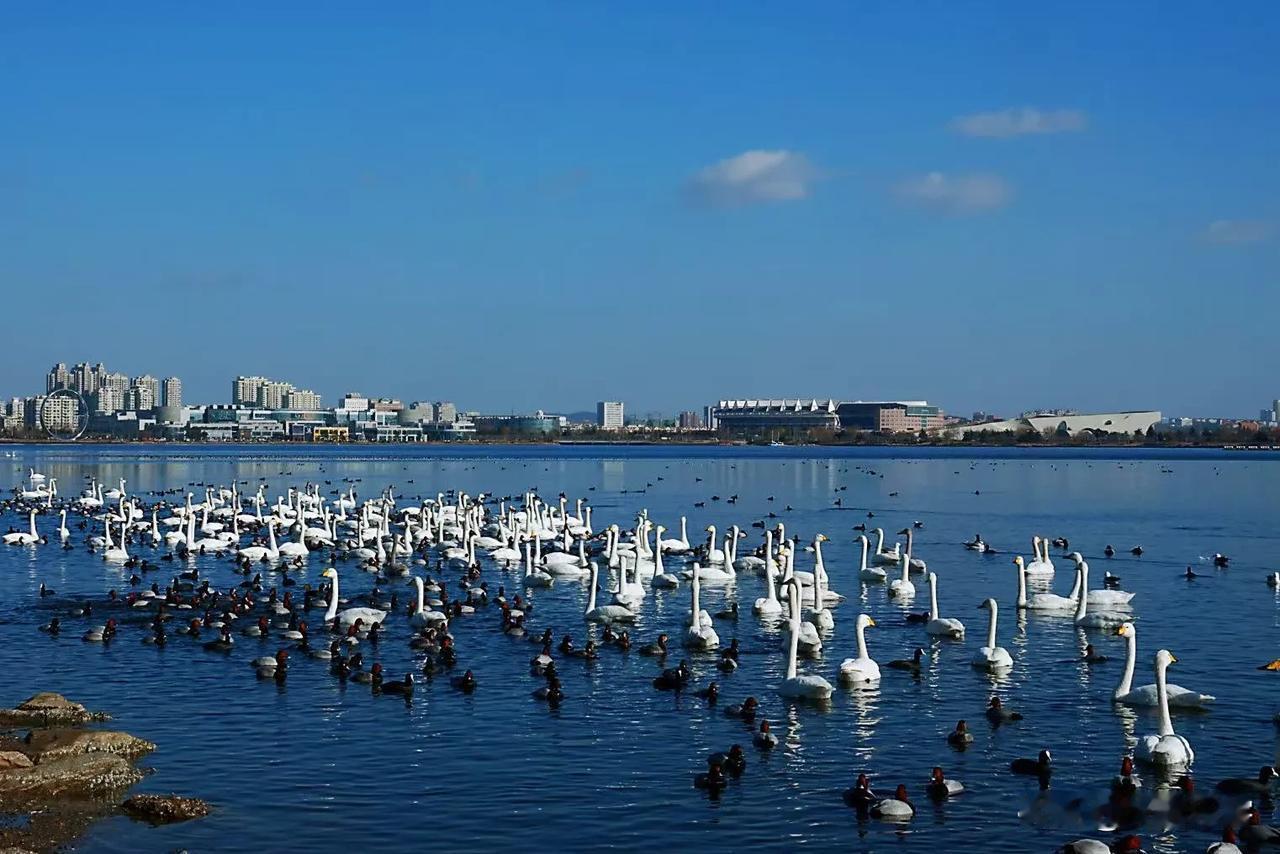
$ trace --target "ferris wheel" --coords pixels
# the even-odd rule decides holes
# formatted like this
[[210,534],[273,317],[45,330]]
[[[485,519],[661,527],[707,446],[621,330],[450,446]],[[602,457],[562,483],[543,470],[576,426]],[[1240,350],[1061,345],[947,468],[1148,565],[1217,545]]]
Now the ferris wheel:
[[88,404],[81,394],[71,388],[63,387],[53,390],[41,403],[38,415],[38,423],[52,440],[68,442],[74,441],[81,437],[87,429],[89,418]]

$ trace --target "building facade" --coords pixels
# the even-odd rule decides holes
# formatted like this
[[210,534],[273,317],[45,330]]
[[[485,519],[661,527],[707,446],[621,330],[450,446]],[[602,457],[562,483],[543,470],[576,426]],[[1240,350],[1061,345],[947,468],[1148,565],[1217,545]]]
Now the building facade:
[[161,398],[162,405],[168,407],[181,407],[183,400],[181,380],[177,376],[172,376],[164,379],[161,386],[162,393]]
[[597,405],[597,426],[604,430],[620,431],[624,428],[625,420],[624,403],[619,401],[600,401]]
[[291,389],[284,395],[284,408],[292,410],[319,410],[322,406],[321,396],[313,391],[304,389]]

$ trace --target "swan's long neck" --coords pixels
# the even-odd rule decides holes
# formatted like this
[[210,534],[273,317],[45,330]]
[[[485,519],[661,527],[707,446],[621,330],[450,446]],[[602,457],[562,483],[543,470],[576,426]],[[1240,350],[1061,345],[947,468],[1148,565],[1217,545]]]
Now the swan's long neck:
[[1076,603],[1075,620],[1079,621],[1086,616],[1087,610],[1087,565],[1082,561],[1077,567],[1077,584],[1079,591],[1076,597]]
[[913,549],[913,533],[911,529],[907,529],[906,537],[907,537],[906,554],[909,564]]
[[587,607],[587,613],[590,613],[596,609],[598,576],[598,570],[594,561],[591,565],[591,579],[589,595],[589,599]]
[[[773,587],[772,581],[776,576],[777,569],[774,557],[773,538],[773,532],[770,530],[765,533],[765,551],[766,573],[771,582],[770,587]],[[774,595],[771,589],[770,596]]]
[[425,610],[424,583],[421,578],[415,576],[416,598],[416,604],[415,613],[421,613]]
[[883,551],[884,541],[884,534],[883,529],[877,528],[875,531],[877,538],[876,551],[878,553]]
[[[114,545],[112,538],[110,526],[110,520],[109,518],[104,522],[105,543],[107,549],[112,549]],[[32,533],[33,537],[35,534],[35,515],[33,511],[30,515]]]
[[701,625],[700,618],[700,603],[699,564],[695,562],[692,569],[691,597],[691,618],[690,627],[694,629],[699,629]]
[[936,587],[936,575],[930,572],[929,577],[931,612],[931,619],[936,620],[941,619],[938,606]]
[[1017,563],[1018,586],[1017,608],[1026,608],[1028,604],[1026,593],[1026,586],[1025,567],[1022,562]]
[[[275,534],[274,533],[274,524],[268,523],[268,534],[270,550],[274,553],[278,551],[278,546]],[[336,590],[336,578],[335,580],[335,592]]]
[[1131,691],[1136,661],[1136,631],[1131,627],[1126,629],[1127,650],[1125,667],[1121,681],[1115,692],[1116,697],[1124,696]]
[[526,577],[533,575],[533,563],[531,547],[528,541],[526,540],[523,547],[524,554],[525,572]]
[[787,675],[788,680],[796,678],[797,672],[797,666],[800,623],[800,596],[799,585],[795,585],[790,592],[789,600],[790,606],[790,633]]
[[1158,662],[1155,669],[1156,677],[1157,701],[1159,709],[1159,735],[1163,737],[1174,734],[1169,710],[1166,681],[1166,666],[1163,662]]
[[680,532],[681,534],[681,540],[687,548],[688,543],[687,528],[687,522],[686,517],[682,516],[680,520],[681,526]]
[[987,646],[991,649],[995,649],[997,645],[997,630],[998,608],[997,603],[993,600],[989,602],[990,616],[987,640]]
[[337,614],[339,598],[339,584],[336,572],[332,578],[330,601],[325,617],[325,621],[331,621],[335,619]]
[[901,580],[904,582],[909,582],[909,560],[905,554],[902,558],[902,576]]
[[1081,597],[1082,589],[1081,574],[1077,571],[1071,592],[1069,594],[1068,598],[1073,599],[1077,599]]
[[858,620],[856,633],[857,641],[857,651],[859,659],[867,659],[868,655],[865,638],[865,623],[860,619]]
[[653,575],[655,578],[659,575],[664,575],[665,571],[662,564],[662,547],[661,540],[658,538],[654,551],[654,570]]
[[860,537],[861,547],[861,554],[860,571],[866,571],[868,568],[868,560],[869,542],[865,537]]

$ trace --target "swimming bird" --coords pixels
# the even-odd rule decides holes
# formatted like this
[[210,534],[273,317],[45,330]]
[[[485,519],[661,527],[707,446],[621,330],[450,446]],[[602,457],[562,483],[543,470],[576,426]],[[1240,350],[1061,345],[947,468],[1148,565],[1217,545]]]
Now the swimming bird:
[[992,696],[985,712],[986,716],[991,723],[997,726],[1003,723],[1010,722],[1019,721],[1023,719],[1022,714],[1016,711],[1006,709],[998,696]]
[[898,659],[889,661],[886,666],[895,669],[909,671],[919,675],[921,668],[921,661],[925,651],[921,648],[916,648],[911,659]]
[[1141,854],[1141,838],[1130,835],[1121,838],[1110,844],[1091,839],[1081,839],[1065,844],[1059,851],[1063,854]]
[[899,784],[896,789],[893,797],[879,800],[870,808],[870,814],[874,817],[890,821],[904,822],[910,820],[914,815],[915,810],[909,799],[905,785]]
[[777,737],[770,732],[770,726],[768,720],[764,720],[760,722],[759,728],[753,737],[753,742],[756,747],[763,750],[770,750],[777,745],[778,741]]
[[1230,778],[1220,781],[1215,788],[1225,794],[1245,794],[1269,797],[1272,790],[1273,781],[1277,779],[1276,769],[1272,766],[1262,766],[1256,778],[1252,779],[1244,778]]
[[1156,734],[1144,736],[1140,742],[1144,757],[1166,772],[1186,769],[1194,759],[1194,752],[1186,738],[1175,733],[1169,714],[1169,707],[1166,677],[1167,667],[1178,660],[1167,650],[1161,649],[1155,655],[1155,665],[1159,726]]
[[857,656],[843,660],[840,666],[838,676],[839,681],[844,684],[864,684],[878,682],[880,678],[880,667],[868,654],[865,637],[865,629],[876,625],[873,619],[865,614],[859,614],[856,621]]
[[958,747],[962,749],[973,742],[973,736],[968,730],[966,721],[962,719],[958,721],[954,730],[948,734],[947,739],[948,743],[954,747]]
[[965,632],[965,627],[960,621],[954,618],[940,618],[937,597],[937,578],[936,573],[929,572],[928,576],[931,604],[931,618],[926,625],[926,633],[935,636],[948,637],[954,639],[963,639]]
[[1010,767],[1012,772],[1016,774],[1046,777],[1052,772],[1052,758],[1050,752],[1046,749],[1042,749],[1036,759],[1018,758],[1012,761]]
[[361,607],[354,607],[345,609],[339,612],[339,581],[336,569],[329,567],[320,576],[331,581],[330,599],[324,619],[326,623],[335,623],[345,629],[353,624],[358,620],[363,620],[366,624],[381,623],[386,619],[387,612],[381,609]]
[[[1113,701],[1125,705],[1151,707],[1157,706],[1159,702],[1157,685],[1153,683],[1134,688],[1132,682],[1136,661],[1136,629],[1133,623],[1125,622],[1115,629],[1115,635],[1127,638],[1127,651],[1125,668],[1120,682],[1113,693]],[[1201,708],[1214,701],[1215,697],[1190,690],[1177,685],[1169,684],[1165,689],[1169,707],[1186,708]]]
[[990,615],[987,642],[975,655],[971,662],[974,667],[991,672],[1006,670],[1013,666],[1013,660],[1006,649],[997,645],[997,625],[998,605],[994,599],[988,597],[980,607],[989,609]]
[[926,793],[935,800],[945,799],[959,794],[964,791],[964,786],[958,781],[945,778],[942,768],[935,766],[926,785]]
[[779,694],[787,698],[823,700],[830,699],[834,689],[827,680],[816,674],[797,674],[798,651],[800,640],[800,584],[793,580],[787,583],[793,585],[789,599],[791,606],[791,619],[786,677],[778,688]]
[[870,788],[866,773],[859,773],[854,786],[844,790],[842,797],[845,804],[861,812],[866,812],[879,799]]

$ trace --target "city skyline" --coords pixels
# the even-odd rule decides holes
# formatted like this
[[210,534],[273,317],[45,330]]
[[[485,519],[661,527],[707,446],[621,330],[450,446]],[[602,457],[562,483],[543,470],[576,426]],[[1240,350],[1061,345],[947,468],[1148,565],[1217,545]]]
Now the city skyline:
[[[1271,87],[1280,10],[1262,4],[1230,17],[1215,9],[1127,4],[1100,10],[998,4],[917,9],[816,3],[801,17],[754,6],[729,16],[713,5],[634,9],[622,28],[609,8],[513,6],[496,22],[479,8],[391,5],[378,15],[334,6],[299,17],[284,5],[218,10],[145,3],[147,14],[86,7],[80,20],[34,5],[15,11],[0,41],[12,79],[0,191],[0,273],[14,314],[39,319],[7,330],[15,359],[0,365],[0,390],[22,390],[42,366],[91,348],[110,365],[165,364],[191,399],[216,400],[236,372],[297,378],[329,401],[354,388],[467,401],[479,409],[587,408],[602,397],[623,398],[637,411],[691,409],[726,395],[834,395],[868,399],[929,399],[951,410],[1019,411],[1036,402],[1104,411],[1135,407],[1247,416],[1275,394],[1265,353],[1280,300],[1280,178],[1273,155],[1280,124]],[[474,62],[478,49],[504,62]]]

